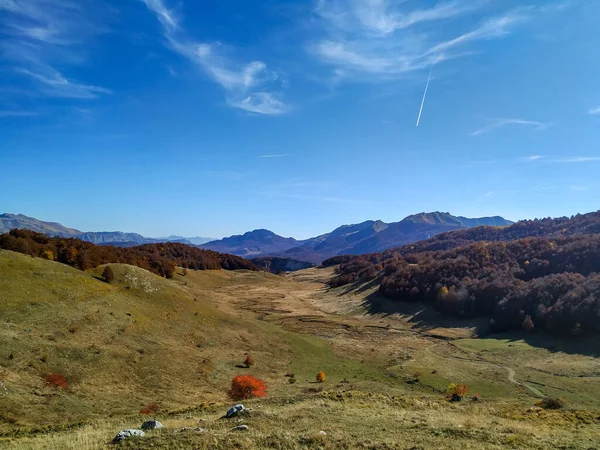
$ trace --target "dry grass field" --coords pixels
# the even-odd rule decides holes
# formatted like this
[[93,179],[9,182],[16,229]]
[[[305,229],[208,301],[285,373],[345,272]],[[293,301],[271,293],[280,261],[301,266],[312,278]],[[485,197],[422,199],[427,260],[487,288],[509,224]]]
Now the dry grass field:
[[[527,335],[477,336],[484,323],[447,320],[425,306],[389,304],[370,285],[329,289],[325,284],[334,269],[310,269],[284,276],[256,272],[192,271],[168,281],[133,266],[111,265],[116,277],[111,285],[99,280],[103,267],[86,273],[60,264],[0,250],[0,449],[110,449],[109,441],[122,428],[138,428],[147,417],[138,412],[152,403],[160,409],[153,415],[166,427],[120,444],[117,448],[241,449],[438,449],[550,448],[581,449],[600,448],[600,340],[560,341],[538,333]],[[240,419],[221,419],[233,402],[226,396],[233,376],[250,373],[266,382],[268,398],[243,402],[252,412]],[[448,402],[445,390],[450,383],[467,383],[470,391],[462,402]],[[564,398],[565,408],[547,411],[534,405],[546,396]],[[63,375],[69,383],[65,390],[47,386],[44,378],[51,373]],[[247,353],[251,353],[256,364],[249,369],[241,367]],[[322,369],[327,375],[326,383],[316,383],[315,374]],[[230,429],[241,423],[249,425],[249,431],[235,432]],[[290,373],[298,381],[289,384]],[[478,392],[479,402],[470,398]]]

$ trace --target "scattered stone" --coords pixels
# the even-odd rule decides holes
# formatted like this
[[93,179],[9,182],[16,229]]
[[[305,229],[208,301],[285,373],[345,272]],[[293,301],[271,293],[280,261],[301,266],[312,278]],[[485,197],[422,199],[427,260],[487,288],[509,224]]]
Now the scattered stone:
[[318,432],[318,435],[323,436],[327,436],[327,433],[324,431],[322,430]]
[[244,424],[243,425],[239,425],[233,428],[232,427],[232,431],[247,431],[249,428],[249,426]]
[[226,414],[226,418],[230,418],[235,417],[241,412],[245,410],[245,408],[243,404],[237,404],[228,410]]
[[141,426],[141,430],[152,430],[156,429],[163,428],[163,425],[159,422],[155,420],[145,421]]
[[187,432],[197,432],[200,433],[209,431],[200,427],[185,427],[178,430],[175,430],[174,433]]
[[118,433],[111,442],[115,444],[127,439],[137,437],[144,437],[145,435],[144,431],[133,429],[126,429],[128,430],[123,430]]

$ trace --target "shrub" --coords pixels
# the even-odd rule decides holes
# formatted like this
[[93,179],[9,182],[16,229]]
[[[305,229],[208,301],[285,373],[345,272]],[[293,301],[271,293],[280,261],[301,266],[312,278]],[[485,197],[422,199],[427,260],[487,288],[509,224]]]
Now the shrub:
[[480,401],[481,399],[481,397],[479,393],[474,393],[472,397],[472,401]]
[[113,271],[111,267],[110,266],[106,266],[103,271],[102,276],[103,280],[108,283],[112,283],[114,280],[115,276]]
[[465,384],[457,384],[451,383],[447,388],[448,398],[449,396],[450,401],[461,401],[468,392],[468,386]]
[[254,361],[253,357],[249,354],[247,354],[247,356],[244,362],[244,365],[248,368],[249,368],[254,365]]
[[527,315],[523,322],[522,327],[524,331],[528,332],[532,332],[535,328],[535,326],[530,316],[528,315]]
[[50,373],[52,374],[47,374],[44,378],[46,386],[58,389],[66,389],[68,386],[68,382],[65,376],[54,373]]
[[54,256],[53,252],[49,250],[46,250],[42,252],[41,256],[44,260],[45,259],[53,261],[54,260]]
[[289,385],[290,384],[292,384],[296,383],[297,380],[295,379],[297,378],[292,377],[288,378]]
[[564,399],[556,397],[548,397],[536,403],[536,405],[540,406],[545,409],[560,409],[564,407],[565,403]]
[[266,388],[264,383],[260,380],[250,375],[245,376],[237,376],[232,379],[232,383],[230,391],[228,393],[233,400],[241,400],[253,398],[266,397]]
[[139,414],[151,416],[152,415],[154,415],[159,412],[160,408],[158,404],[154,403],[151,403],[139,411]]
[[319,371],[316,376],[316,378],[317,382],[321,383],[326,381],[326,376],[324,372],[323,371]]

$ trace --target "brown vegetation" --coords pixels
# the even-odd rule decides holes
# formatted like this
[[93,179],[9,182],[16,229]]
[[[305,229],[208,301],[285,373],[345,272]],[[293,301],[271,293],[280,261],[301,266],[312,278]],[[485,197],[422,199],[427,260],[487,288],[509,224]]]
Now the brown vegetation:
[[173,278],[176,265],[195,270],[215,270],[219,269],[234,270],[239,269],[258,270],[251,262],[237,256],[222,254],[209,250],[205,250],[179,243],[166,243],[148,244],[127,248],[108,246],[98,246],[78,239],[51,237],[31,231],[16,229],[0,236],[0,249],[4,249],[57,261],[80,269],[85,270],[109,263],[122,263],[135,265],[167,278]]
[[340,262],[337,275],[329,282],[332,287],[377,279],[380,284],[379,292],[390,299],[412,302],[419,301],[431,302],[444,313],[460,317],[492,316],[490,324],[494,330],[524,329],[530,331],[537,327],[546,329],[555,334],[578,335],[600,331],[600,322],[597,315],[600,305],[600,235],[583,233],[600,233],[600,212],[567,219],[546,219],[535,221],[524,221],[508,227],[482,227],[445,233],[428,240],[380,253],[353,257],[338,257],[333,261],[326,261],[324,265]]
[[58,389],[64,389],[68,388],[68,382],[65,376],[60,374],[52,373],[44,376],[44,379],[46,386]]

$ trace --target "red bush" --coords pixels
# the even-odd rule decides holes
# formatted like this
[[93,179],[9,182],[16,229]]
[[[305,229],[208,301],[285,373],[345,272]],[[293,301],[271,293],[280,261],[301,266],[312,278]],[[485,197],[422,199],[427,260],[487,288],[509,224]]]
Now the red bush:
[[60,389],[66,389],[68,386],[68,382],[65,376],[58,374],[49,374],[44,377],[46,386],[55,388]]
[[243,376],[237,376],[232,379],[232,384],[231,389],[229,392],[229,396],[234,400],[240,400],[258,397],[266,397],[266,388],[264,383],[260,380],[250,375],[245,375]]
[[160,409],[157,403],[151,403],[145,407],[140,410],[139,413],[143,415],[149,415],[147,416],[153,415],[159,412]]

